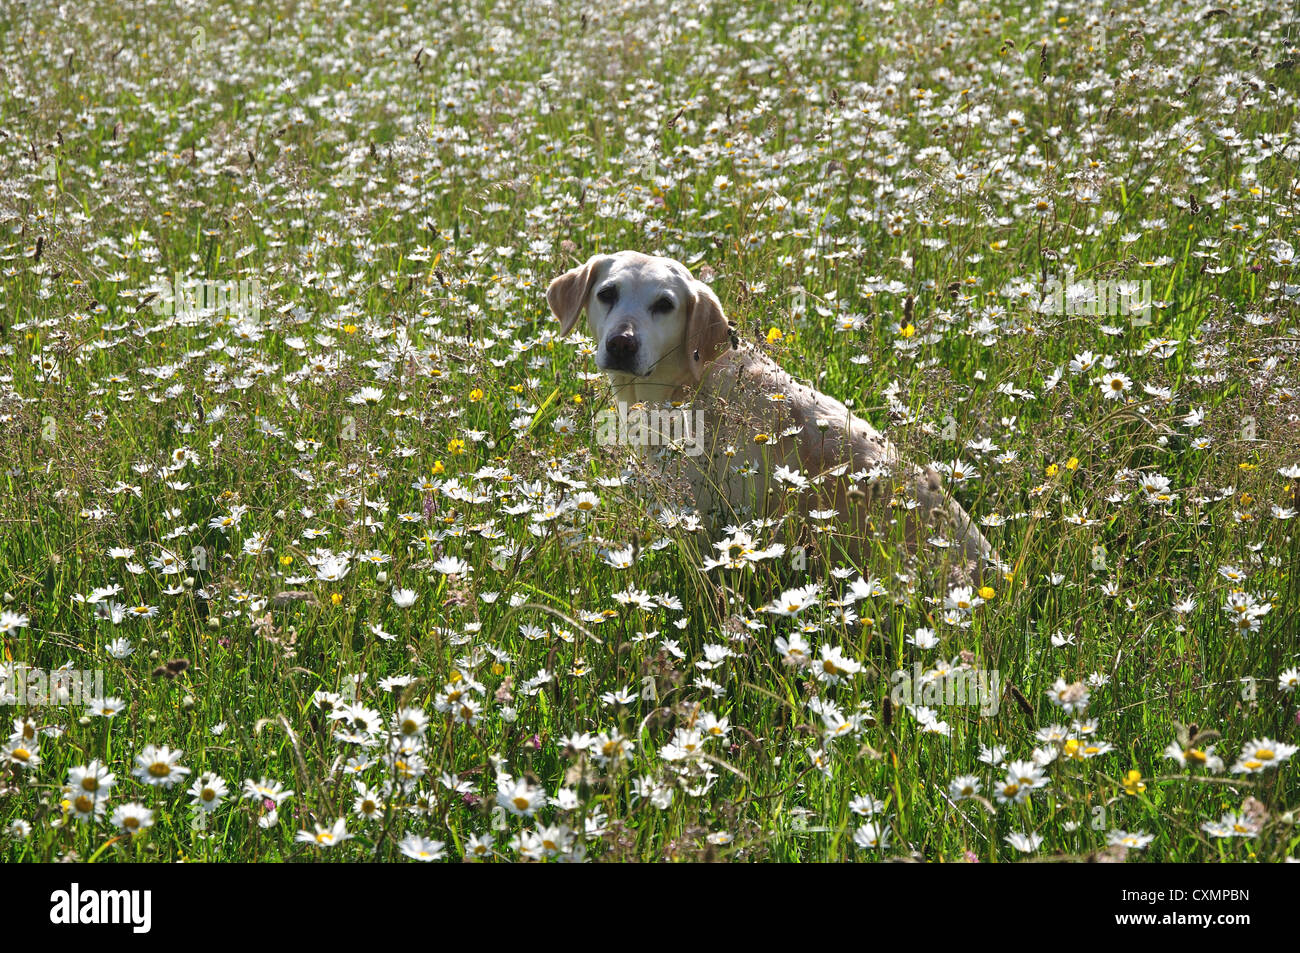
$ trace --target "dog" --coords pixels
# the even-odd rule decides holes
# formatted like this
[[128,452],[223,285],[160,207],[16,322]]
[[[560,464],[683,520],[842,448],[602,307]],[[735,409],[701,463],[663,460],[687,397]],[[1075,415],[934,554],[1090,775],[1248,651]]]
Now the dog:
[[[621,413],[648,426],[650,439],[637,441],[659,446],[658,458],[674,460],[706,525],[772,518],[795,511],[819,526],[833,509],[834,531],[821,534],[829,557],[841,553],[860,565],[871,546],[886,544],[891,526],[901,523],[904,544],[915,555],[924,530],[936,535],[931,541],[952,551],[955,578],[971,579],[997,560],[989,545],[961,506],[945,492],[938,472],[902,463],[894,446],[865,420],[854,415],[842,402],[796,381],[760,349],[739,340],[714,292],[677,260],[625,251],[595,256],[551,281],[545,296],[563,337],[571,333],[584,309],[596,348],[596,364],[607,376]],[[671,453],[686,443],[698,452]]]

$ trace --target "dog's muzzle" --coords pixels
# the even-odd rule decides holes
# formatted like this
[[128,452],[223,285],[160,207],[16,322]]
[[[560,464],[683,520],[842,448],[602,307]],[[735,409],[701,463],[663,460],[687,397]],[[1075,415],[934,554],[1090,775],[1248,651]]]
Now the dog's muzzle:
[[605,345],[607,369],[624,371],[634,373],[639,349],[639,340],[631,323],[614,328],[606,338]]

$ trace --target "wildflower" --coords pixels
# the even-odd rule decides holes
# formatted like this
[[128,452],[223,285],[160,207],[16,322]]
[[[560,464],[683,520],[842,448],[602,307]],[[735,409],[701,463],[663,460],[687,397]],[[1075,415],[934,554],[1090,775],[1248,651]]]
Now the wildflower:
[[517,781],[503,777],[498,786],[497,803],[516,816],[530,817],[547,802],[545,790],[535,786],[523,779]]
[[352,838],[352,835],[347,832],[345,818],[338,818],[332,827],[325,827],[319,824],[315,825],[315,831],[300,830],[294,839],[299,842],[314,844],[319,847],[326,848],[334,846]]
[[867,849],[884,849],[889,846],[890,830],[881,823],[874,821],[869,821],[857,828],[853,838],[854,844],[860,848]]
[[205,813],[215,812],[220,806],[223,800],[229,792],[226,782],[217,774],[210,772],[205,772],[198,777],[188,791],[192,798],[191,805]]
[[7,763],[20,768],[35,768],[41,763],[41,759],[37,741],[24,739],[20,737],[12,739],[4,746],[0,748],[0,762]]
[[153,811],[136,801],[119,806],[110,817],[110,822],[116,827],[130,834],[136,834],[152,826],[154,822]]
[[1284,763],[1299,749],[1295,746],[1265,738],[1263,739],[1253,739],[1245,745],[1236,763],[1232,769],[1232,773],[1242,773],[1255,774]]
[[1085,711],[1090,698],[1090,694],[1082,681],[1066,685],[1063,678],[1058,678],[1052,687],[1047,693],[1049,698],[1059,707],[1067,713],[1076,713]]
[[190,773],[190,769],[180,765],[179,761],[183,754],[181,750],[172,750],[166,746],[158,747],[150,744],[137,757],[133,775],[144,783],[153,786],[160,786],[169,789]]
[[105,649],[110,656],[116,659],[124,659],[128,657],[133,653],[134,649],[130,641],[125,638],[120,637],[108,643]]
[[275,807],[294,794],[292,790],[284,790],[282,783],[272,781],[264,777],[255,783],[250,779],[245,779],[243,787],[243,797],[251,800],[267,802],[269,807]]
[[797,633],[792,633],[789,639],[779,637],[775,639],[775,646],[781,657],[783,664],[796,668],[806,667],[811,664],[810,647],[801,634]]
[[1103,396],[1107,399],[1117,399],[1123,396],[1132,386],[1132,380],[1126,375],[1119,372],[1113,372],[1101,379],[1100,384],[1102,388]]
[[446,855],[444,842],[426,838],[413,834],[408,834],[399,844],[399,849],[403,855],[421,862],[429,862],[443,859]]
[[861,663],[844,655],[840,649],[823,644],[814,671],[818,679],[833,685],[838,684],[841,679],[847,679],[859,673],[862,668]]
[[0,634],[8,636],[14,634],[18,629],[29,625],[29,617],[8,610],[0,611]]
[[946,609],[954,610],[964,613],[969,612],[980,605],[984,600],[980,597],[975,595],[972,586],[958,586],[952,588],[944,599],[944,605]]
[[767,611],[779,616],[792,616],[817,603],[818,599],[819,586],[815,583],[808,586],[786,590],[782,595],[767,607]]
[[1116,846],[1116,845],[1138,850],[1145,849],[1156,837],[1141,831],[1130,833],[1119,829],[1108,832],[1108,845]]
[[1136,769],[1131,769],[1126,774],[1121,782],[1125,794],[1132,796],[1136,796],[1146,790],[1146,785],[1140,772]]
[[115,775],[107,770],[106,766],[98,760],[93,760],[86,765],[70,768],[68,786],[77,795],[87,795],[95,800],[102,800],[108,797],[110,790],[115,782]]
[[1043,841],[1042,836],[1035,833],[1028,834],[1021,832],[1012,832],[1005,836],[1005,840],[1014,848],[1023,853],[1033,853],[1040,847]]
[[972,775],[964,775],[953,778],[949,786],[949,794],[953,801],[958,801],[977,796],[982,789],[982,785],[979,779]]
[[1257,836],[1260,828],[1259,823],[1239,812],[1225,812],[1218,821],[1207,821],[1201,825],[1201,829],[1211,836],[1219,838],[1241,837],[1249,839]]

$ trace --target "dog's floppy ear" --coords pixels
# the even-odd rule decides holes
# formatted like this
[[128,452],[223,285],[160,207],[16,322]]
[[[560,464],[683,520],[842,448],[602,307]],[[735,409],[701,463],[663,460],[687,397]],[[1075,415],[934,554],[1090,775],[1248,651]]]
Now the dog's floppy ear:
[[686,326],[686,343],[687,359],[694,378],[698,383],[706,366],[720,355],[730,341],[730,327],[725,317],[720,301],[708,285],[696,279],[692,279],[693,294],[689,303]]
[[561,335],[566,336],[571,332],[586,303],[597,272],[597,267],[607,256],[598,255],[590,257],[587,262],[557,277],[550,282],[546,294],[548,305],[561,324]]

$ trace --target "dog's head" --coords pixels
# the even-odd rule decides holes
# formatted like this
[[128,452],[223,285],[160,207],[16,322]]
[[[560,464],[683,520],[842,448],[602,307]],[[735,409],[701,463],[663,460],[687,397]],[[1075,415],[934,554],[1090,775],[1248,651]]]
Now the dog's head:
[[610,255],[595,255],[584,264],[554,279],[547,288],[548,305],[560,322],[562,336],[570,333],[585,308],[592,337],[597,341],[597,365],[616,385],[642,380],[676,385],[699,379],[706,365],[720,354],[729,342],[729,327],[718,298],[708,286],[694,278],[686,267],[675,260],[626,251]]

